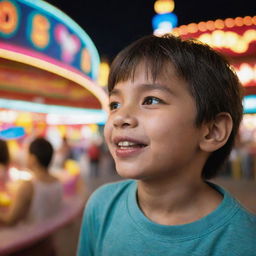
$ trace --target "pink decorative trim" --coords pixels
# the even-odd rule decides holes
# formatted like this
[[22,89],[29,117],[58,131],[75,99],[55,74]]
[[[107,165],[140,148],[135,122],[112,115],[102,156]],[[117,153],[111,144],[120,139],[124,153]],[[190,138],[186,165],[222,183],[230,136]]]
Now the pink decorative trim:
[[35,51],[29,50],[19,46],[14,45],[7,43],[0,42],[0,49],[8,50],[9,51],[18,53],[26,55],[30,57],[36,58],[60,67],[70,71],[84,77],[85,78],[91,81],[93,81],[92,79],[83,73],[76,69],[57,60],[46,55]]

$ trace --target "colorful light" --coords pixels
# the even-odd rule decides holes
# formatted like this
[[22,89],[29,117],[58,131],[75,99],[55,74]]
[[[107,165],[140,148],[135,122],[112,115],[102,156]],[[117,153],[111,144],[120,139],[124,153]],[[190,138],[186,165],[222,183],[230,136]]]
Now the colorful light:
[[107,85],[108,79],[110,68],[109,64],[107,63],[109,62],[103,61],[100,64],[99,70],[98,83],[99,85],[103,86],[103,87]]
[[[17,100],[0,99],[0,108],[12,109],[26,111],[28,112],[44,113],[48,114],[47,119],[47,124],[89,124],[93,123],[104,124],[107,118],[107,114],[104,110],[78,108],[62,106],[41,104],[39,103],[29,102]],[[27,116],[26,112],[25,112],[21,118],[19,118],[17,125],[25,124],[30,123],[32,124],[31,117]],[[31,127],[26,127],[27,130]]]
[[248,95],[243,98],[243,103],[244,113],[248,114],[249,113],[256,113],[256,95]]
[[236,67],[236,72],[241,82],[246,86],[246,84],[253,82],[256,83],[256,64],[253,66],[251,66],[247,63],[242,63],[237,69]]
[[213,47],[224,48],[228,48],[234,52],[237,53],[242,53],[247,51],[249,46],[251,42],[255,41],[256,37],[256,30],[252,29],[250,29],[246,31],[245,30],[244,34],[240,35],[235,32],[230,31],[216,30],[211,33],[204,33],[198,37],[198,41],[199,40],[212,46]]
[[152,18],[152,25],[154,32],[153,30],[154,35],[158,36],[162,36],[163,34],[170,33],[173,29],[173,28],[177,26],[178,21],[177,16],[173,13],[171,12],[175,9],[174,8],[175,5],[173,0],[157,0],[154,5],[154,8],[157,14]]
[[172,12],[174,9],[175,5],[173,0],[157,0],[154,5],[154,9],[156,13],[161,14]]
[[177,16],[173,13],[167,13],[163,14],[158,14],[153,17],[152,22],[153,29],[156,30],[162,27],[162,28],[167,26],[172,29],[173,28],[177,26],[177,21],[178,23]]

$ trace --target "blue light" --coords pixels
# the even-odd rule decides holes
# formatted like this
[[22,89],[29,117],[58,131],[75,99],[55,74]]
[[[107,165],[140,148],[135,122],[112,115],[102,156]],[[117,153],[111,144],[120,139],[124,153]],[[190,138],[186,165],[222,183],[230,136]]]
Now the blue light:
[[44,113],[48,113],[63,114],[63,113],[68,114],[77,114],[82,113],[80,114],[92,113],[96,113],[103,112],[102,110],[94,109],[89,109],[73,107],[54,105],[44,104],[33,102],[24,101],[18,100],[0,99],[0,108],[10,109],[19,110],[30,112]]
[[161,23],[168,23],[170,24],[172,28],[176,27],[178,23],[178,19],[176,15],[173,13],[167,13],[163,14],[158,14],[153,17],[152,22],[153,29],[155,30],[161,27]]
[[23,137],[25,134],[24,128],[23,127],[15,126],[17,127],[13,127],[0,131],[0,138],[5,140],[16,139]]
[[251,114],[256,113],[256,95],[248,95],[244,97],[243,102],[244,113],[247,114]]

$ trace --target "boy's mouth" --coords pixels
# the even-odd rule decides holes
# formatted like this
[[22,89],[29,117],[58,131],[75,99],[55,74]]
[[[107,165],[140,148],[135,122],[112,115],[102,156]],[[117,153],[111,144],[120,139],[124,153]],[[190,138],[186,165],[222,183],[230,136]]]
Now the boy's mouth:
[[138,143],[129,141],[119,141],[121,142],[117,143],[117,147],[120,149],[136,148],[141,148],[146,146],[146,145],[142,143]]
[[136,140],[131,138],[123,137],[118,137],[114,138],[113,142],[114,142],[118,149],[122,149],[126,150],[124,149],[138,148],[142,148],[147,146],[147,144],[141,141]]

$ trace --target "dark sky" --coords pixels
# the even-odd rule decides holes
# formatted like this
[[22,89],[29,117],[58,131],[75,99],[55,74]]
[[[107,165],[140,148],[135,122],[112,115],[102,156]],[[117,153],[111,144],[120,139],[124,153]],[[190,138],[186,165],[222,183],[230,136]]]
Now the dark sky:
[[[151,22],[152,18],[155,14],[153,7],[155,0],[104,0],[45,0],[49,3],[57,7],[68,15],[84,29],[93,41],[97,48],[101,57],[106,57],[111,61],[114,56],[123,48],[133,41],[144,35],[152,33],[152,29]],[[252,16],[256,15],[256,4],[254,0],[180,0],[176,0],[174,12],[178,17],[178,25],[187,24],[193,22],[197,22],[220,18],[224,19],[229,17],[234,18],[238,16]]]

